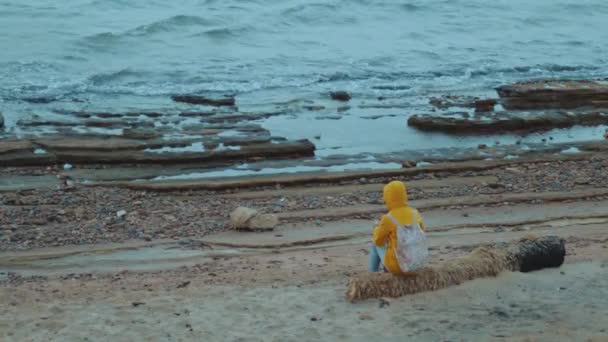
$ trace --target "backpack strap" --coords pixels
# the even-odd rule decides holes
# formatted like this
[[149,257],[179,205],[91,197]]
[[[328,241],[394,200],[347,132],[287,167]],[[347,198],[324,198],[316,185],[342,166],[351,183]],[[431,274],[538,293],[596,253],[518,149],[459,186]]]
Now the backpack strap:
[[[420,229],[418,222],[418,215],[416,210],[415,209],[411,209],[413,210],[413,220],[412,227]],[[386,215],[398,228],[400,227],[404,227],[404,225],[400,224],[390,213]]]
[[402,226],[390,213],[386,215],[397,227],[402,227]]

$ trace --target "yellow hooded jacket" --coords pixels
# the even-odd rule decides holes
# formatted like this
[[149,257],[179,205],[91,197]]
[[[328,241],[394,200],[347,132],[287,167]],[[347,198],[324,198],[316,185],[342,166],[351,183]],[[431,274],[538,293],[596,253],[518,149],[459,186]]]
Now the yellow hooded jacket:
[[[402,225],[413,225],[414,215],[415,212],[418,219],[418,223],[421,229],[425,229],[423,220],[417,210],[408,206],[406,187],[404,183],[399,181],[392,181],[384,187],[383,196],[384,201],[391,215]],[[397,245],[397,226],[389,219],[387,215],[383,215],[381,220],[378,226],[374,228],[373,235],[373,241],[376,246],[382,247],[388,244],[384,260],[384,265],[392,274],[403,274],[400,268],[398,262],[395,249]]]

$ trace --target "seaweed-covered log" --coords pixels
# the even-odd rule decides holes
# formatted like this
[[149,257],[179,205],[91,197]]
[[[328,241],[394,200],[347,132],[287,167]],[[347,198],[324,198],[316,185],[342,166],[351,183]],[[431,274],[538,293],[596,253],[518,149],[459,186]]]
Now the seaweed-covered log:
[[368,273],[354,277],[350,281],[346,295],[349,302],[371,298],[388,297],[398,297],[421,292],[432,291],[460,284],[473,279],[487,277],[494,277],[504,271],[517,271],[526,272],[551,267],[558,267],[563,263],[565,255],[565,244],[563,240],[554,236],[538,238],[525,239],[507,248],[491,248],[481,247],[476,249],[468,255],[445,263],[438,266],[424,268],[418,272],[400,276],[396,276],[386,273]]
[[564,240],[556,236],[548,236],[540,238],[522,240],[518,243],[513,245],[509,248],[509,257],[513,265],[512,271],[529,272],[547,268],[559,267],[563,264],[566,252]]

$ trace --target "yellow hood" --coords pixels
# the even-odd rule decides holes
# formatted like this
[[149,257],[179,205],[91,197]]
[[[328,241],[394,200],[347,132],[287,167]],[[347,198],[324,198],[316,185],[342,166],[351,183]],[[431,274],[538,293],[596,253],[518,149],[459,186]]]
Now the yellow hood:
[[398,208],[407,207],[408,203],[407,195],[407,191],[406,187],[404,183],[400,181],[393,181],[384,186],[383,197],[384,201],[389,211],[393,210]]

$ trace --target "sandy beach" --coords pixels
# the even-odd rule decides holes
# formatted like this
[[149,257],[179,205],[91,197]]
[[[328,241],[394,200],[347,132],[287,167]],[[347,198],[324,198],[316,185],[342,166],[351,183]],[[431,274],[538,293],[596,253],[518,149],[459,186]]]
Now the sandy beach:
[[[208,340],[212,341],[367,340],[380,336],[393,340],[459,341],[464,340],[567,341],[602,341],[607,339],[608,239],[605,228],[608,221],[608,187],[604,176],[606,161],[603,152],[575,157],[550,157],[504,164],[488,161],[460,164],[457,172],[453,164],[445,164],[412,179],[405,179],[409,184],[413,206],[418,207],[427,221],[433,265],[464,255],[476,247],[508,243],[530,235],[557,235],[566,240],[566,264],[560,268],[528,273],[505,273],[494,279],[478,279],[456,287],[395,299],[369,300],[353,304],[345,300],[346,283],[351,276],[365,271],[372,225],[383,211],[380,189],[386,178],[370,175],[346,182],[294,185],[218,191],[158,191],[79,186],[66,190],[27,190],[1,193],[3,220],[13,225],[2,241],[0,297],[6,308],[0,316],[1,336],[6,341],[129,341],[136,340],[165,341]],[[279,215],[281,222],[273,231],[252,233],[231,231],[227,209],[242,204]],[[134,235],[130,228],[141,226],[158,230]],[[104,227],[88,234],[91,222]],[[126,210],[125,218],[117,218],[116,212]]]

